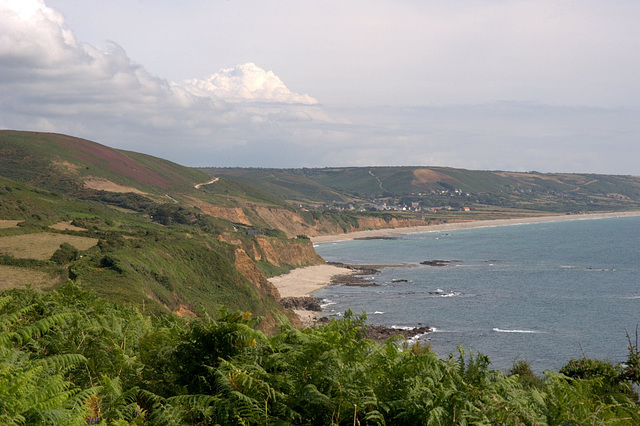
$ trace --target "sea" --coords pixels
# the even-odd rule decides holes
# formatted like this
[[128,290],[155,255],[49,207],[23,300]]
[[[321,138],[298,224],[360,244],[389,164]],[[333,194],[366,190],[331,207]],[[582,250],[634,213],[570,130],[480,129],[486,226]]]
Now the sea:
[[[339,317],[348,309],[366,314],[369,323],[397,327],[429,326],[435,331],[417,337],[442,358],[458,354],[458,347],[487,355],[492,362],[491,368],[506,371],[518,360],[528,361],[535,372],[557,371],[572,358],[590,357],[624,363],[628,352],[628,334],[634,344],[640,319],[640,217],[630,217],[575,220],[429,232],[396,236],[392,239],[361,240],[315,243],[316,250],[326,261],[353,264],[402,264],[407,266],[380,268],[380,273],[365,277],[373,286],[361,287],[334,285],[316,291],[313,295],[324,299],[322,316]],[[420,264],[432,260],[443,260],[442,266]]]

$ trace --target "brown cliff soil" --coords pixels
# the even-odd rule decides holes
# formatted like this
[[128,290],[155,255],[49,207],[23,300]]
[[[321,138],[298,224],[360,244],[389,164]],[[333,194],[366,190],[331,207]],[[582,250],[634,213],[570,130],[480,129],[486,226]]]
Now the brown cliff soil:
[[254,209],[258,217],[274,228],[279,229],[285,232],[289,238],[299,235],[314,235],[316,231],[313,226],[305,222],[301,215],[296,212],[284,209],[255,206]]
[[[271,254],[271,256],[276,255],[275,259],[276,263],[269,261],[278,266],[293,266],[298,267],[316,265],[324,263],[324,261],[315,251],[311,242],[306,239],[284,240],[276,239],[258,238],[257,241],[261,248],[266,248]],[[267,249],[271,246],[271,250]]]
[[206,214],[235,223],[239,223],[247,225],[252,225],[251,220],[247,216],[241,207],[232,207],[218,206],[203,202],[197,201],[192,205],[202,210]]
[[[296,212],[284,209],[261,207],[257,206],[253,208],[257,215],[271,227],[284,231],[289,238],[299,235],[305,235],[311,237],[323,235],[341,234],[345,233],[345,230],[339,225],[328,220],[324,220],[311,225],[305,222],[301,215]],[[422,226],[429,224],[421,219],[398,219],[394,218],[388,221],[378,217],[358,217],[358,227],[351,227],[347,229],[346,233],[371,229],[386,229],[403,227]]]
[[271,298],[276,301],[280,300],[280,295],[276,287],[266,279],[259,269],[256,266],[253,261],[242,248],[238,247],[235,251],[235,268],[263,294]]
[[421,226],[427,225],[428,223],[422,220],[416,219],[398,219],[394,218],[388,221],[377,217],[361,217],[363,218],[358,218],[359,228],[352,228],[347,231],[350,232],[372,229],[388,229],[404,227]]
[[256,238],[252,240],[244,240],[232,234],[224,234],[219,237],[220,240],[233,245],[242,249],[248,257],[256,261],[263,261],[268,262],[276,266],[283,266],[298,267],[323,264],[324,260],[316,253],[310,240],[306,239],[290,239],[286,240],[262,236]]
[[278,256],[274,248],[269,241],[265,238],[256,238],[256,242],[259,249],[254,250],[254,257],[258,260],[266,261],[274,265],[281,266]]

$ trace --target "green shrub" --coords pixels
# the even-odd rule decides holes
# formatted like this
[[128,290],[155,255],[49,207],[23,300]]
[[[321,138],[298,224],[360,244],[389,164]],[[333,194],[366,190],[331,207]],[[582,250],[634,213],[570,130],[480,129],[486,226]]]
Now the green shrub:
[[51,257],[50,260],[60,265],[63,265],[71,262],[77,259],[79,253],[78,249],[66,242],[61,244],[59,249],[57,249]]
[[508,372],[508,376],[517,376],[519,381],[525,388],[532,389],[530,388],[543,389],[543,382],[542,378],[536,375],[532,370],[530,365],[527,361],[521,360],[516,360]]

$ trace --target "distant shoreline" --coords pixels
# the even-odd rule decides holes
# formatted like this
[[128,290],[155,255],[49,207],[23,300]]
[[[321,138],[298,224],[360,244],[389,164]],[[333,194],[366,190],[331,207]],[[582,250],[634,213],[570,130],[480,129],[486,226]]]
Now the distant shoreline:
[[581,220],[640,216],[640,211],[630,211],[626,212],[594,213],[557,215],[545,216],[535,216],[523,218],[478,220],[431,225],[397,228],[378,229],[350,232],[352,233],[327,235],[311,237],[312,243],[318,243],[342,241],[346,241],[363,238],[364,239],[371,239],[388,237],[396,235],[464,229],[499,226],[503,226],[575,220]]

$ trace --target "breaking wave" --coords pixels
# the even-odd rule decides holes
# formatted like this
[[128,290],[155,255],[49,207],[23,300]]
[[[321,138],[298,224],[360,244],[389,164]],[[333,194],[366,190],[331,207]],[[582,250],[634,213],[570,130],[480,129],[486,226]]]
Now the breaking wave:
[[494,328],[493,329],[494,332],[507,333],[531,333],[531,334],[535,333],[539,333],[538,331],[530,330],[509,329],[504,329]]

